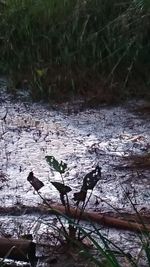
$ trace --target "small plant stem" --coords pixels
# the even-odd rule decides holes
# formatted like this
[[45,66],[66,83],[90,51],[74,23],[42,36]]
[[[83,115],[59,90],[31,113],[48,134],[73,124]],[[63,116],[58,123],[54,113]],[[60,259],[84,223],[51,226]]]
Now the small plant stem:
[[[59,222],[60,223],[65,235],[68,236],[68,234],[60,218],[60,217],[57,213],[56,211],[56,216]],[[37,191],[36,190],[37,193],[43,201],[48,207],[48,209],[49,207],[52,211],[53,209],[51,206],[43,196]]]
[[[87,200],[88,201],[84,201],[80,210],[79,216],[78,216],[76,224],[78,225],[81,219],[83,213],[85,209],[85,208],[87,205],[91,197],[93,191],[91,191],[91,192]],[[79,229],[78,238],[79,240],[80,238],[80,231]],[[77,205],[76,214],[77,216],[78,207]]]
[[[66,202],[63,203],[65,204],[65,212],[66,212],[66,215],[70,216],[70,203],[69,202],[68,196],[67,193],[65,195],[66,196]],[[62,183],[65,185],[62,173],[59,174],[61,175]],[[66,203],[67,202],[67,203]]]

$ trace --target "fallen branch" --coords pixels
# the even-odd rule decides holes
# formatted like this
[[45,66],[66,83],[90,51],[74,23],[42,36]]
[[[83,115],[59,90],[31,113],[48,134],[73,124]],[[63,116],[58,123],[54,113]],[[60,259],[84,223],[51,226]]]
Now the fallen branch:
[[[138,217],[137,214],[119,213],[118,214],[113,212],[110,214],[106,213],[92,212],[83,212],[81,219],[96,222],[105,226],[106,226],[118,229],[122,229],[131,231],[140,232],[145,231],[150,232],[150,218],[149,214],[147,215],[143,215],[139,213]],[[56,203],[57,204],[48,204],[49,208],[48,208],[42,205],[37,207],[35,207],[31,206],[31,207],[23,205],[19,207],[0,207],[0,214],[3,216],[10,214],[8,215],[16,215],[21,216],[21,214],[32,214],[36,213],[45,214],[53,213],[54,214],[58,213],[64,215],[66,214],[64,206],[60,205]],[[76,212],[76,208],[70,207],[70,213],[73,218],[77,218],[81,215],[81,211],[79,208]]]
[[[85,212],[85,211],[81,213],[81,210],[79,209],[74,208],[70,207],[70,213],[71,217],[76,218],[80,217],[81,215],[81,219],[84,220],[92,221],[103,225],[106,226],[114,228],[126,230],[138,232],[150,232],[150,221],[148,225],[144,223],[144,221],[141,215],[139,215],[140,219],[141,222],[134,222],[123,219],[117,218],[115,218],[111,216],[106,215],[102,213],[92,212]],[[50,205],[50,212],[55,213],[66,214],[64,206],[55,204],[57,205]]]

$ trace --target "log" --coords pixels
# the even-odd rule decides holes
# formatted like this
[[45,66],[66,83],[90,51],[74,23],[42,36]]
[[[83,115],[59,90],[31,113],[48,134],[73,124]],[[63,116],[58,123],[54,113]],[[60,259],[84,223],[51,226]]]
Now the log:
[[[82,220],[87,220],[95,222],[102,225],[114,228],[119,229],[127,230],[137,232],[146,231],[150,232],[150,213],[145,215],[140,213],[138,217],[136,213],[135,214],[119,213],[113,213],[112,211],[112,215],[108,214],[109,213],[92,212],[88,212],[84,211],[81,217]],[[39,213],[46,214],[52,213],[54,214],[59,213],[63,215],[67,214],[65,213],[65,207],[56,203],[55,204],[51,204],[47,201],[46,205],[42,205],[37,207],[33,206],[29,207],[29,206],[15,207],[0,207],[0,213],[1,215],[16,214],[21,215],[22,213],[27,214]],[[70,215],[74,218],[79,218],[81,211],[79,208],[76,212],[76,208],[70,207]],[[121,216],[121,218],[118,217]],[[118,216],[117,218],[115,217]]]
[[[78,208],[74,208],[70,207],[69,212],[70,212],[69,215],[70,216],[74,218],[81,218],[82,220],[86,220],[98,223],[99,224],[113,228],[121,229],[126,230],[137,232],[150,232],[150,221],[148,225],[143,223],[145,222],[144,221],[140,215],[139,216],[141,219],[141,223],[139,222],[128,221],[124,219],[116,218],[106,215],[102,213],[92,212],[85,212],[87,211],[81,212],[82,211]],[[67,214],[66,214],[66,210],[64,206],[55,204],[56,205],[50,205],[50,212],[55,213],[68,215],[68,211]]]
[[0,238],[0,258],[4,258],[16,260],[21,261],[30,262],[32,265],[33,266],[36,259],[35,252],[36,254],[36,244],[29,240],[21,239],[3,238],[4,237]]

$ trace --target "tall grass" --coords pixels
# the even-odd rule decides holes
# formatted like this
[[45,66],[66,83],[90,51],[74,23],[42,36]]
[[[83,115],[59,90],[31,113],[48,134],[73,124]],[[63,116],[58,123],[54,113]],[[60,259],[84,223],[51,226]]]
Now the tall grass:
[[[148,74],[150,66],[149,62],[150,56],[150,43],[149,38],[150,26],[150,5],[148,0],[130,0],[126,1],[118,0],[38,0],[8,0],[2,6],[0,14],[0,39],[1,59],[0,63],[1,69],[12,75],[15,83],[27,79],[30,84],[32,95],[35,97],[48,99],[76,93],[80,93],[87,94],[90,90],[97,91],[100,85],[102,80],[104,80],[103,86],[107,85],[108,93],[112,93],[118,82],[120,87],[115,92],[119,95],[127,95],[127,91],[125,88],[131,78],[134,80],[136,75],[143,81],[145,85],[149,84]],[[132,89],[132,93],[137,94],[138,89]],[[140,87],[139,91],[142,95]]]

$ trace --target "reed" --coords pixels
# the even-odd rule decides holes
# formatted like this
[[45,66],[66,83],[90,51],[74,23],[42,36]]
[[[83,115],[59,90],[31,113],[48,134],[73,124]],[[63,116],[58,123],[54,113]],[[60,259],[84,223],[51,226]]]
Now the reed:
[[31,93],[34,98],[42,98],[48,100],[65,96],[71,96],[75,94],[81,94],[85,95],[89,92],[96,94],[101,83],[105,87],[109,94],[115,94],[122,97],[130,95],[143,95],[141,88],[130,86],[130,90],[127,89],[129,82],[139,79],[143,84],[145,89],[144,94],[148,89],[149,79],[148,75],[150,66],[149,61],[150,50],[149,31],[149,25],[150,5],[148,0],[130,0],[126,1],[114,0],[37,0],[8,0],[3,2],[0,14],[0,46],[1,52],[0,69],[10,74],[15,84],[26,79],[30,86]]

